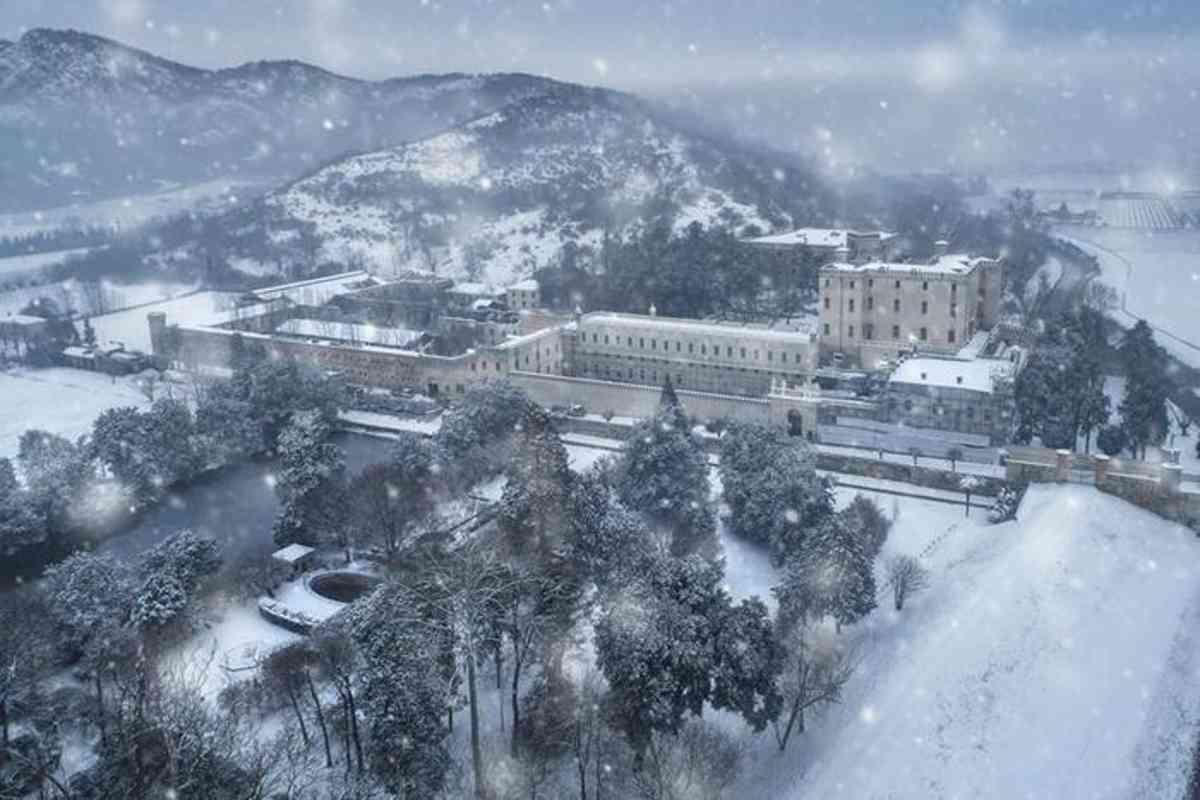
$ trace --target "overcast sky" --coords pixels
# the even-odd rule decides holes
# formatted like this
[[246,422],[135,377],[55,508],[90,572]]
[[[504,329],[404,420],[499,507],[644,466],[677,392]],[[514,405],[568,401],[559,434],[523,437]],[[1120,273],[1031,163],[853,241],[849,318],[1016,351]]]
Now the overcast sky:
[[[689,97],[698,106],[719,104],[718,114],[751,130],[760,129],[782,146],[822,150],[842,160],[911,160],[922,142],[893,140],[914,131],[905,113],[927,127],[933,115],[973,117],[946,122],[953,130],[949,147],[939,139],[921,159],[1010,156],[1016,141],[1023,152],[1049,148],[1056,132],[1063,135],[1048,159],[1073,150],[1097,157],[1114,156],[1116,136],[1127,144],[1150,135],[1157,158],[1174,149],[1193,122],[1200,71],[1200,0],[673,0],[553,0],[522,2],[487,0],[0,0],[0,36],[15,38],[29,26],[70,27],[100,33],[186,63],[215,68],[260,59],[297,58],[349,75],[376,78],[425,72],[520,70],[662,96]],[[1047,130],[1058,116],[1068,132]]]

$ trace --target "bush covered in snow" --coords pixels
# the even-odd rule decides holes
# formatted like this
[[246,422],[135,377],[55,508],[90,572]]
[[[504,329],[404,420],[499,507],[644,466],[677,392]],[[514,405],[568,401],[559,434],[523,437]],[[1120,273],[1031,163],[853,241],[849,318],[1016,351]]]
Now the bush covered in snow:
[[1001,490],[988,512],[988,521],[995,524],[1015,519],[1021,496],[1017,489],[1006,487]]

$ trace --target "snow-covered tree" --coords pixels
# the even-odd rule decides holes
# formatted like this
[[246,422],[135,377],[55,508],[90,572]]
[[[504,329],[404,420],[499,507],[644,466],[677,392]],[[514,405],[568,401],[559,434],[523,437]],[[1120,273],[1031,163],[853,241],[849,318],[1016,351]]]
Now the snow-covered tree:
[[765,608],[756,598],[735,607],[722,587],[722,567],[694,556],[679,559],[656,553],[639,565],[640,578],[622,592],[606,600],[596,628],[597,661],[611,688],[610,705],[617,726],[626,736],[640,765],[654,732],[678,733],[687,716],[701,716],[706,703],[741,713],[752,727],[759,730],[779,713],[779,700],[773,681],[779,665]]
[[73,442],[61,436],[41,430],[31,429],[22,434],[19,442],[18,461],[27,486],[35,501],[45,512],[48,524],[56,531],[62,531],[68,524],[73,507],[80,490],[96,474],[90,455],[90,447],[85,438]]
[[47,570],[44,582],[50,617],[62,630],[64,642],[71,646],[81,646],[95,632],[102,631],[112,624],[121,624],[127,619],[135,585],[133,571],[125,564],[108,555],[89,553],[76,553]]
[[589,578],[604,592],[622,587],[630,574],[652,548],[652,537],[643,517],[624,506],[617,497],[613,486],[611,465],[601,460],[576,480],[571,497],[571,517],[573,530],[572,553],[581,575]]
[[856,494],[853,500],[842,512],[852,532],[857,532],[863,544],[864,555],[872,562],[878,556],[886,541],[893,524],[876,502],[861,494]]
[[0,647],[0,752],[7,751],[11,741],[11,722],[14,712],[21,709],[25,702],[32,699],[32,693],[51,661],[51,641],[44,623],[46,614],[45,599],[36,588],[23,588],[0,592]]
[[33,494],[24,490],[19,484],[11,460],[0,457],[0,555],[11,560],[16,555],[46,542],[48,535],[44,510],[37,502]]
[[295,542],[313,545],[326,541],[345,543],[347,517],[344,459],[340,449],[328,439],[332,428],[318,411],[300,411],[294,415],[291,423],[279,437],[280,472],[277,478],[276,491],[282,501],[282,508],[275,522],[274,539],[281,546]]
[[213,538],[199,535],[189,529],[183,529],[159,542],[144,555],[139,564],[140,573],[147,578],[157,575],[170,575],[188,595],[195,591],[203,579],[216,574],[223,564],[219,546]]
[[907,598],[927,587],[929,580],[929,573],[914,556],[907,555],[897,555],[888,560],[886,568],[887,582],[892,591],[895,611],[901,611]]
[[1126,376],[1125,390],[1119,408],[1124,429],[1135,456],[1144,457],[1147,446],[1161,442],[1169,429],[1167,402],[1171,388],[1167,370],[1167,357],[1165,351],[1154,341],[1153,332],[1144,320],[1140,320],[1126,332],[1120,344],[1119,352]]
[[786,564],[781,583],[774,590],[779,601],[781,618],[803,618],[818,620],[826,616],[832,617],[839,627],[854,623],[876,607],[876,590],[872,561],[865,552],[860,534],[855,530],[845,514],[836,514],[823,522],[812,532],[798,554]]
[[833,513],[833,497],[830,481],[817,475],[811,448],[803,441],[758,424],[732,424],[721,439],[721,472],[725,503],[729,509],[729,523],[732,531],[748,539],[769,546],[775,564],[782,564],[802,548],[807,534]]
[[435,475],[432,449],[426,440],[415,434],[401,435],[388,462],[368,466],[352,480],[349,487],[350,503],[356,541],[379,547],[387,559],[393,560],[432,524],[435,507]]
[[130,622],[135,626],[148,632],[152,632],[163,628],[177,620],[187,607],[189,598],[187,593],[176,577],[169,572],[156,572],[149,575],[138,588],[135,594],[130,612]]
[[451,762],[446,743],[447,729],[444,722],[448,689],[440,662],[442,629],[428,623],[433,612],[419,593],[397,582],[388,582],[348,610],[348,620],[363,663],[358,675],[362,696],[361,706],[367,723],[366,756],[373,771],[388,788],[402,797],[427,798],[436,797],[444,785]]
[[660,407],[656,414],[638,424],[631,433],[617,462],[615,484],[618,496],[625,506],[644,515],[653,528],[663,533],[672,553],[679,556],[696,553],[712,559],[717,553],[715,510],[710,502],[707,457],[702,442],[689,429],[683,415],[677,408],[668,404]]
[[443,423],[434,439],[448,476],[467,486],[502,470],[508,461],[513,435],[532,404],[527,395],[508,381],[487,381],[470,387],[462,398],[443,415]]

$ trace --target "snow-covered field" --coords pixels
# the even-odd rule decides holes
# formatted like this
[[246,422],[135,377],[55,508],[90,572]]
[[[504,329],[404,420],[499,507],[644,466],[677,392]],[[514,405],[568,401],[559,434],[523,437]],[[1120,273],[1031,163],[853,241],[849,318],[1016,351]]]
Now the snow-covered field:
[[1175,356],[1190,365],[1200,367],[1200,316],[1195,313],[1195,300],[1200,297],[1200,231],[1143,231],[1124,229],[1065,226],[1056,229],[1062,236],[1098,258],[1102,271],[1101,280],[1116,289],[1119,296],[1124,298],[1124,317],[1130,323],[1142,317],[1160,333],[1155,338]]
[[68,227],[102,226],[126,229],[141,225],[156,218],[166,217],[187,210],[214,211],[233,206],[276,182],[270,179],[252,180],[241,178],[223,178],[189,186],[171,185],[159,191],[28,212],[0,214],[0,237],[16,237]]
[[106,409],[123,406],[145,407],[149,403],[130,377],[113,378],[104,374],[67,368],[31,369],[21,368],[0,372],[0,394],[5,412],[0,418],[0,457],[14,458],[17,454],[20,436],[28,429],[39,428],[73,439],[91,431],[93,420]]
[[230,309],[238,293],[204,291],[95,317],[91,321],[100,342],[120,342],[127,348],[150,352],[151,346],[147,314],[153,311],[161,311],[167,315],[167,324],[200,324],[212,319],[214,315]]
[[932,574],[931,587],[896,614],[883,602],[867,624],[842,634],[860,639],[861,666],[846,689],[845,702],[812,722],[809,729],[781,756],[768,736],[755,738],[735,796],[809,798],[1069,798],[1182,797],[1191,761],[1191,732],[1200,718],[1200,695],[1193,689],[1200,664],[1200,545],[1193,533],[1091,488],[1034,486],[1025,499],[1019,521],[986,527],[979,516],[950,525],[944,509],[914,500],[903,505],[887,549],[920,555]]
[[62,263],[75,256],[83,255],[89,252],[88,248],[73,249],[0,258],[0,281],[10,281],[35,275],[48,267]]
[[49,298],[61,307],[71,308],[75,313],[89,316],[97,313],[97,302],[103,309],[114,310],[150,303],[178,296],[194,290],[194,285],[155,281],[132,284],[118,284],[106,279],[89,285],[75,279],[65,281],[0,291],[0,317],[15,314],[30,303],[39,298]]

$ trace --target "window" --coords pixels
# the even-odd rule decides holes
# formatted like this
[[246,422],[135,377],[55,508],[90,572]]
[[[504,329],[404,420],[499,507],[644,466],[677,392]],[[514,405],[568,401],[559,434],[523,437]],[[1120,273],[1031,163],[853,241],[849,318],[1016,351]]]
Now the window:
[[928,332],[926,327],[921,327],[919,331],[919,339],[922,341],[927,341],[928,337]]
[[747,352],[745,348],[740,348],[740,357],[744,360],[747,356]]
[[[727,357],[732,359],[733,355],[733,350],[732,346],[727,346]],[[742,352],[743,359],[745,355],[744,349]]]
[[896,279],[895,284],[895,289],[899,290],[901,287],[901,281]]
[[785,350],[785,352],[781,353],[781,361],[786,364],[788,361],[788,354]]
[[923,282],[922,288],[924,291],[928,291],[929,287],[929,285],[928,281],[924,281],[926,282]]
[[831,333],[831,329],[830,325],[827,323],[825,324],[824,325],[824,335],[829,336]]
[[689,354],[693,354],[694,352],[694,343],[689,343],[688,350]]
[[951,286],[951,295],[956,294],[957,288],[957,286],[956,282],[952,282],[950,286]]
[[863,338],[867,340],[873,340],[873,324],[865,324],[863,330]]
[[855,329],[854,325],[849,325],[848,328],[848,336],[849,338],[853,338],[855,333]]
[[867,310],[873,310],[873,297],[868,297],[866,300],[866,306]]
[[831,279],[827,278],[825,282],[825,287],[828,288],[831,286]]
[[854,299],[850,299],[848,302],[848,310],[852,313],[855,309],[855,303]]
[[701,347],[701,353],[702,355],[706,355],[706,349],[707,351],[706,345],[702,344]]
[[607,345],[609,344],[609,335],[605,333],[604,340],[604,344]]
[[928,311],[928,301],[922,301],[921,306],[921,312],[924,316]]
[[950,306],[950,316],[953,318],[957,317],[957,304],[952,303]]
[[767,352],[767,361],[772,363],[773,359],[773,352],[769,350]]
[[854,280],[849,281],[849,287],[850,289],[854,289],[856,284]]
[[628,337],[628,345],[631,349],[633,346],[633,339],[632,337]]
[[753,351],[753,357],[755,361],[759,360],[759,352],[757,349]]
[[645,348],[644,338],[639,337],[639,346],[640,350]]
[[892,325],[892,338],[897,341],[900,337],[900,326],[896,325]]
[[948,331],[947,337],[948,343],[954,344],[956,340],[956,332],[953,328]]
[[899,313],[901,309],[901,302],[898,298],[893,301],[893,308],[894,312]]
[[831,300],[827,295],[824,299],[824,307],[826,310],[830,309]]
[[682,342],[678,341],[676,343],[676,352],[681,352],[682,348]]
[[873,288],[874,284],[874,283],[873,279],[869,279],[868,282],[868,288]]

